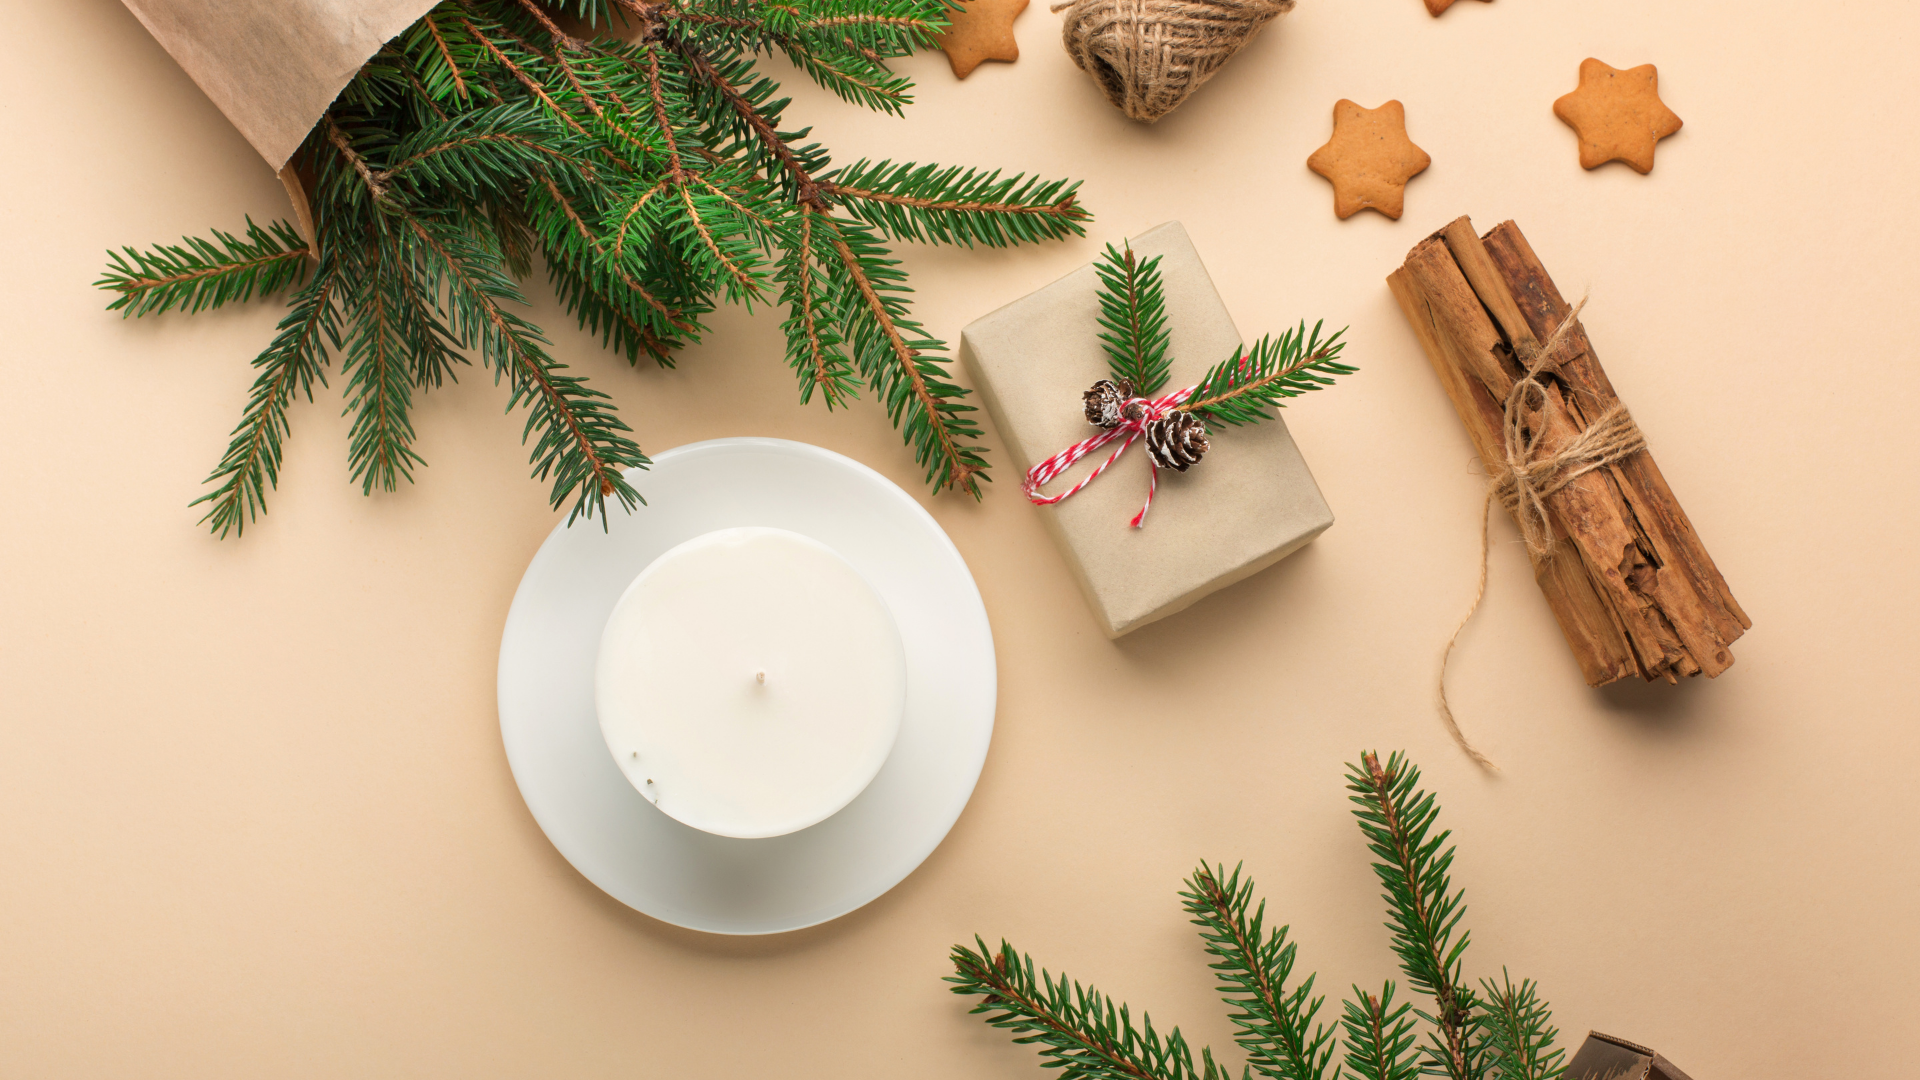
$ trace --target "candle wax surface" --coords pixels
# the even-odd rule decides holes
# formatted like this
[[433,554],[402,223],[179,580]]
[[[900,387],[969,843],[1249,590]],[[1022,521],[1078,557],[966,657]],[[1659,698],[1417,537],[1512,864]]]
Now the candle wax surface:
[[781,529],[751,527],[722,530],[694,538],[664,553],[637,576],[618,602],[603,631],[596,668],[596,705],[606,745],[630,782],[662,811],[691,827],[731,837],[768,837],[796,831],[830,817],[864,790],[890,753],[904,709],[906,684],[904,652],[890,610],[856,570],[829,546]]

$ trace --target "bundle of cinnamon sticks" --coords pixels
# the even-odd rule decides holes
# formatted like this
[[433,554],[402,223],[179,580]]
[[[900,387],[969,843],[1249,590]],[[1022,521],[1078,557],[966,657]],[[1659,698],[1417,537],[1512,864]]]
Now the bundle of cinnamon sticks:
[[[1552,542],[1543,553],[1530,550],[1534,573],[1589,685],[1598,686],[1635,674],[1648,680],[1724,672],[1734,661],[1728,648],[1750,625],[1647,449],[1640,449],[1568,480],[1542,498]],[[1507,221],[1481,238],[1463,216],[1416,246],[1388,282],[1491,474],[1511,470],[1511,431],[1522,430],[1534,454],[1551,455],[1621,403],[1582,328],[1517,226]],[[1525,379],[1530,358],[1539,386],[1514,395],[1515,383]],[[1515,426],[1507,424],[1510,395],[1518,412]]]

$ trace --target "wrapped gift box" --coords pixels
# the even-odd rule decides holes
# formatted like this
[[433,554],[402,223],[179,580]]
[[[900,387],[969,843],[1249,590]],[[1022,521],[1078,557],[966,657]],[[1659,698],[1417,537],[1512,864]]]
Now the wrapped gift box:
[[[1042,515],[1107,635],[1114,638],[1187,607],[1208,594],[1260,571],[1302,547],[1330,526],[1334,519],[1282,419],[1246,427],[1211,426],[1212,450],[1186,474],[1163,469],[1150,514],[1138,530],[1127,524],[1146,497],[1150,467],[1138,443],[1092,485],[1059,505],[1033,507]],[[1081,394],[1109,371],[1098,336],[1098,278],[1089,265],[966,326],[959,351],[1019,473],[1095,432],[1082,413]],[[1207,368],[1235,354],[1243,341],[1180,223],[1169,221],[1130,241],[1142,260],[1160,255],[1172,358],[1168,390],[1197,382]],[[1106,447],[1046,488],[1050,492],[1064,490],[1112,451]]]

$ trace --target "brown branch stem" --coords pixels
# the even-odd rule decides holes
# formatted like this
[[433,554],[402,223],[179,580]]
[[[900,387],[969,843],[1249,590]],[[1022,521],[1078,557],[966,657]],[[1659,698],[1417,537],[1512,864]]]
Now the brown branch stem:
[[834,197],[846,197],[928,210],[962,212],[984,212],[1044,216],[1069,213],[1077,207],[1077,198],[1072,196],[1047,206],[1029,206],[1020,204],[958,201],[947,201],[897,195],[827,183],[822,185],[822,190]]
[[342,155],[356,171],[376,200],[385,199],[386,185],[370,168],[363,157],[352,148],[350,141],[329,112],[324,117],[329,141]]
[[130,294],[217,276],[240,270],[269,266],[280,262],[305,261],[310,249],[303,243],[300,247],[281,252],[233,263],[225,263],[204,269],[160,277],[137,277],[114,283],[109,287],[115,292]]

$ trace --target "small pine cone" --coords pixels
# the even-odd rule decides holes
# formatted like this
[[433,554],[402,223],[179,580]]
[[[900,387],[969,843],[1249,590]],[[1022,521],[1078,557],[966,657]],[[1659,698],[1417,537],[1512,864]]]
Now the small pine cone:
[[1088,422],[1106,429],[1112,429],[1122,422],[1122,406],[1134,394],[1131,384],[1125,380],[1115,381],[1102,378],[1083,394],[1083,405]]
[[1188,412],[1176,411],[1165,417],[1150,421],[1145,427],[1145,443],[1147,452],[1154,465],[1183,472],[1198,462],[1209,448],[1205,423],[1200,417]]

